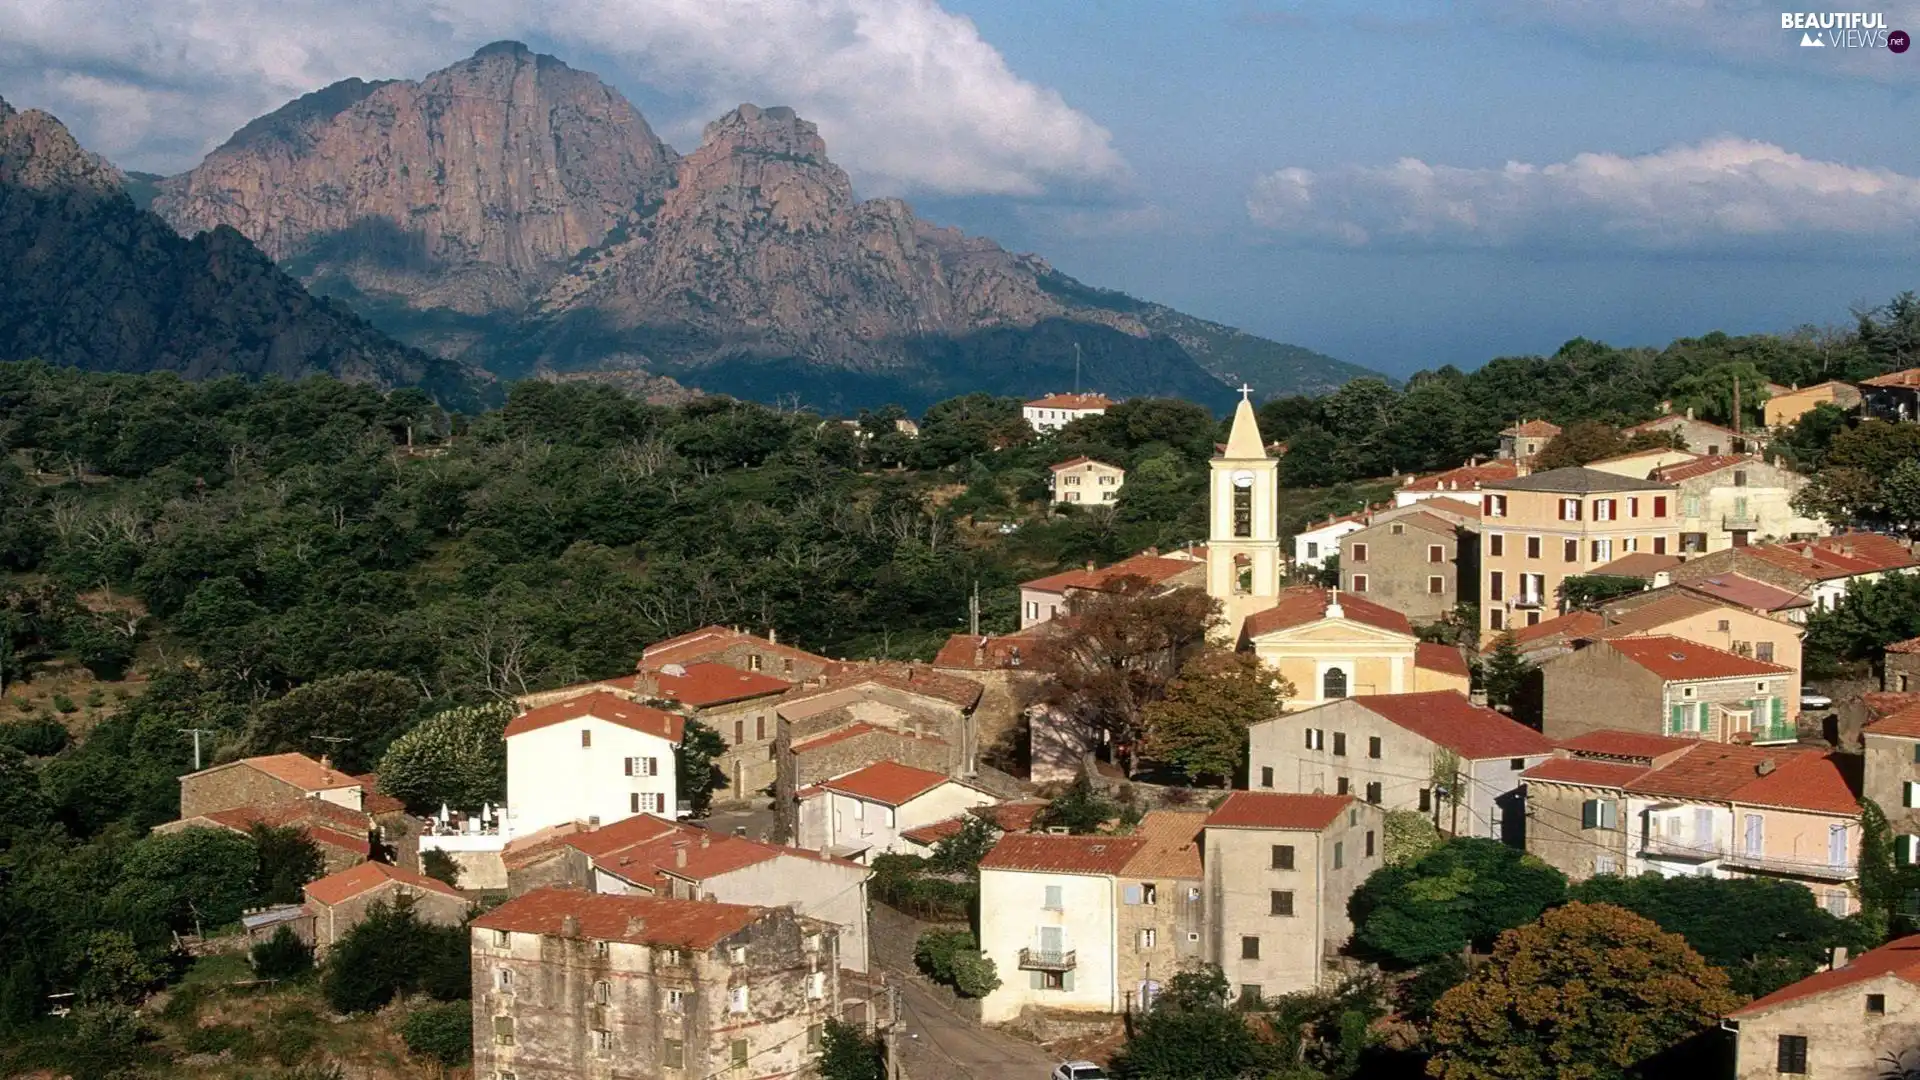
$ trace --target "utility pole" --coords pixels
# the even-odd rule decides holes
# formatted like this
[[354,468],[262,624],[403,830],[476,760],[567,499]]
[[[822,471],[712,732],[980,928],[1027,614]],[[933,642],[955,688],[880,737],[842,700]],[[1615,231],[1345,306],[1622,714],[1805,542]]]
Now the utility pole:
[[978,583],[977,578],[973,583],[972,592],[969,601],[969,636],[978,637],[980,633],[979,621],[980,607]]
[[1075,360],[1074,394],[1078,395],[1080,391],[1081,379],[1081,349],[1077,340],[1073,345]]
[[1741,394],[1740,377],[1737,371],[1732,374],[1732,399],[1733,429],[1737,439],[1743,435],[1743,427],[1741,409]]
[[901,1080],[902,1074],[900,1067],[897,1041],[898,1019],[900,1011],[900,988],[888,985],[890,1005],[890,1021],[883,1032],[883,1042],[888,1080]]
[[198,772],[202,769],[201,735],[215,733],[214,729],[202,729],[194,727],[177,730],[181,733],[189,733],[193,737],[194,771]]

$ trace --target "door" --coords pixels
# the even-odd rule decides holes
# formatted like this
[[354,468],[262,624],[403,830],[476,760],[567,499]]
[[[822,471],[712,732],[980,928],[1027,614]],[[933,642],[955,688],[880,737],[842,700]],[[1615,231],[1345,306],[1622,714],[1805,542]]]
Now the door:
[[1696,808],[1694,815],[1694,835],[1691,841],[1693,847],[1703,850],[1710,850],[1714,847],[1713,812],[1710,808]]
[[1763,834],[1763,816],[1756,814],[1747,814],[1745,820],[1744,851],[1749,858],[1757,858],[1761,856],[1764,847]]
[[1829,866],[1835,868],[1843,867],[1847,864],[1848,831],[1846,825],[1832,825],[1829,831]]
[[1047,926],[1039,928],[1039,950],[1043,956],[1050,958],[1059,958],[1064,952],[1064,930],[1060,927]]

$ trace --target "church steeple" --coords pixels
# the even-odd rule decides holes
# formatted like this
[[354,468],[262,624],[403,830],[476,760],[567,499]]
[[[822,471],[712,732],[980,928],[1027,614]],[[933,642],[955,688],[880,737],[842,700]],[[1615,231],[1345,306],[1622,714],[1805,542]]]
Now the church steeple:
[[1266,459],[1268,455],[1259,431],[1255,411],[1250,401],[1251,387],[1244,385],[1240,389],[1243,398],[1237,405],[1223,456],[1228,459]]
[[1267,453],[1250,398],[1252,388],[1243,386],[1225,447],[1211,462],[1208,593],[1221,602],[1228,634],[1236,639],[1245,616],[1272,606],[1277,601],[1281,583],[1281,563],[1278,530],[1278,462]]

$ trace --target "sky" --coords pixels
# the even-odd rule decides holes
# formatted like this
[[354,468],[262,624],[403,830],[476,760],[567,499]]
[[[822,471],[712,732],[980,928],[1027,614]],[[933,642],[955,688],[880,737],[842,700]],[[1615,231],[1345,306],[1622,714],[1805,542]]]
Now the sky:
[[1793,0],[1220,0],[1190,4],[1125,0],[120,0],[8,0],[0,5],[0,98],[56,113],[86,145],[126,168],[168,173],[185,169],[247,120],[341,77],[418,77],[499,38],[515,38],[599,74],[631,97],[668,142],[689,151],[705,123],[741,101],[790,105],[814,122],[862,195],[903,195],[924,216],[1042,255],[1065,273],[1390,373],[1549,351],[1573,336],[1649,345],[1716,329],[1745,333],[1851,321],[1848,312],[1920,284],[1920,138],[1914,138],[1920,53],[1885,47],[1903,29],[1920,34],[1920,0],[1867,11],[1884,30],[1783,30]]

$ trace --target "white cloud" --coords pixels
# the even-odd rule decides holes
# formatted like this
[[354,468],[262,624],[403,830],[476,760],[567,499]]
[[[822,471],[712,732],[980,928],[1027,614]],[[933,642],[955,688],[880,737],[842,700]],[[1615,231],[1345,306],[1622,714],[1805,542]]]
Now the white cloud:
[[524,38],[605,58],[598,72],[615,84],[644,85],[705,102],[705,117],[649,117],[665,131],[712,118],[740,101],[789,105],[819,125],[834,157],[848,166],[866,191],[1033,196],[1057,185],[1112,185],[1127,173],[1107,131],[1051,90],[1018,77],[970,21],[926,0],[167,0],[16,0],[0,6],[0,95],[56,112],[93,148],[123,163],[166,171],[187,166],[242,124],[300,94],[349,76],[418,78],[497,38]]
[[1760,251],[1821,255],[1911,252],[1920,232],[1920,179],[1884,169],[1813,160],[1766,143],[1727,137],[1638,156],[1585,152],[1566,162],[1544,165],[1509,163],[1499,168],[1460,168],[1405,158],[1389,166],[1350,166],[1322,172],[1289,167],[1259,178],[1247,200],[1254,222],[1287,238],[1348,247],[1431,248],[1521,248],[1606,252],[1726,253]]

